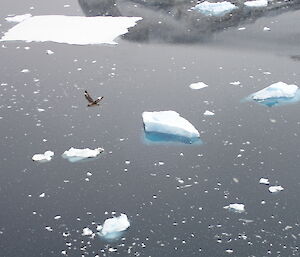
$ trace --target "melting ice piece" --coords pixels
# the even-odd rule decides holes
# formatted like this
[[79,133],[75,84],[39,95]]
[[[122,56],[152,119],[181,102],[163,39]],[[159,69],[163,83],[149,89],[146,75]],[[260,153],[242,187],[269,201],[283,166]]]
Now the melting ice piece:
[[206,1],[196,5],[196,6],[192,8],[206,15],[211,16],[222,16],[228,13],[237,8],[235,5],[227,1],[225,1],[213,3]]
[[10,17],[6,17],[5,20],[9,22],[14,22],[18,23],[24,21],[24,20],[29,18],[33,16],[30,14],[24,14],[22,15],[18,15]]
[[261,178],[259,181],[260,185],[261,184],[269,185],[269,179],[267,178]]
[[295,97],[299,86],[291,84],[290,85],[283,82],[277,82],[253,94],[252,97],[255,100],[263,100],[271,98],[291,98]]
[[251,95],[250,94],[250,98],[261,103],[266,105],[270,107],[275,105],[296,102],[300,100],[300,93],[299,89],[297,85],[289,84],[287,84],[283,82],[277,82]]
[[208,116],[213,116],[216,114],[210,111],[206,110],[203,115]]
[[285,189],[281,186],[270,186],[269,188],[269,192],[274,193],[276,193],[284,190]]
[[190,88],[196,90],[198,90],[209,86],[203,82],[196,82],[198,83],[193,83],[189,85]]
[[88,148],[82,149],[78,149],[71,147],[69,150],[65,151],[62,155],[63,158],[67,159],[71,162],[74,162],[82,160],[87,158],[91,158],[96,157],[105,150],[102,148],[97,148],[93,150]]
[[83,229],[82,234],[84,236],[89,236],[93,235],[93,231],[90,229],[86,227],[86,228]]
[[119,237],[120,236],[120,232],[125,231],[130,225],[130,223],[128,219],[126,214],[124,214],[120,213],[122,214],[118,217],[115,217],[107,219],[105,221],[103,224],[103,225],[97,227],[98,232],[99,230],[99,235],[107,239],[115,239]]
[[240,213],[244,212],[245,210],[244,204],[243,204],[233,203],[235,204],[230,204],[227,206],[226,206],[222,208],[227,209],[235,212]]
[[32,156],[32,160],[34,161],[41,162],[47,162],[51,160],[54,155],[54,152],[50,151],[47,151],[43,154],[36,154]]
[[248,1],[244,2],[244,5],[248,7],[258,8],[261,7],[267,7],[268,3],[268,0],[256,0],[252,1]]
[[169,135],[183,138],[188,139],[192,141],[200,137],[198,130],[188,121],[182,117],[175,111],[160,111],[156,112],[143,112],[142,116],[143,118],[144,126],[146,133],[155,133],[161,136],[165,135]]
[[87,17],[75,16],[53,15],[45,15],[43,16],[35,16],[27,18],[4,34],[0,41],[8,41],[21,40],[29,42],[35,41],[39,42],[54,41],[52,42],[82,45],[93,44],[116,44],[115,39],[119,36],[127,33],[129,28],[135,26],[136,22],[143,18],[137,17]]

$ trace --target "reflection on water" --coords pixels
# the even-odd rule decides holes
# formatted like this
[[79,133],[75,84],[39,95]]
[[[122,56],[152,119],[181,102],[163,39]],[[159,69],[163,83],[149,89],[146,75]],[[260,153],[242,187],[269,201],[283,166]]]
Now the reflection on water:
[[267,8],[249,8],[244,5],[244,1],[232,1],[238,8],[227,14],[220,17],[206,16],[198,11],[192,9],[197,3],[197,1],[177,0],[153,0],[149,1],[141,0],[122,1],[114,0],[78,0],[80,6],[86,16],[132,16],[143,17],[143,19],[138,25],[131,29],[129,33],[123,37],[132,41],[149,42],[158,41],[172,43],[191,43],[208,40],[214,33],[230,27],[234,27],[249,22],[253,22],[258,18],[266,15],[277,14],[293,9],[298,9],[300,5],[299,1],[272,1]]

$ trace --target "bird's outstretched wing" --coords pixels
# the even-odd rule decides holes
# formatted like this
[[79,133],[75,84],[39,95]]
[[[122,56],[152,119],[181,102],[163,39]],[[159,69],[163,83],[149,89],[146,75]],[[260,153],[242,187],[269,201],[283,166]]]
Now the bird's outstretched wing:
[[93,98],[89,95],[87,91],[85,89],[84,95],[86,99],[87,99],[89,103],[93,103],[94,102]]
[[98,97],[95,101],[96,105],[97,104],[105,97],[102,96],[100,97]]

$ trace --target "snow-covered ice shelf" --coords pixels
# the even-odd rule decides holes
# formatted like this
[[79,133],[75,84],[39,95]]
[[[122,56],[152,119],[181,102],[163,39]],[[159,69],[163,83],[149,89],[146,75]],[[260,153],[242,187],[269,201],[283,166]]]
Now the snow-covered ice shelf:
[[119,36],[127,33],[129,28],[135,26],[137,22],[143,18],[137,17],[87,17],[75,16],[53,15],[44,15],[38,16],[28,17],[6,32],[0,41],[11,41],[20,40],[30,42],[34,41],[41,42],[52,41],[52,42],[72,44],[82,45],[93,44],[116,44],[115,39]]

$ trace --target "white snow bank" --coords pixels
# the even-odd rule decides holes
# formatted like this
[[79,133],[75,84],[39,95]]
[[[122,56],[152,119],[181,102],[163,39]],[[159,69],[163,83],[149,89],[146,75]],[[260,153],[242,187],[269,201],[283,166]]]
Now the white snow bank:
[[32,15],[28,13],[28,14],[19,15],[6,17],[5,20],[9,22],[14,22],[18,23],[24,21],[24,20],[29,18],[33,16]]
[[235,204],[230,204],[227,206],[222,207],[225,209],[226,209],[236,212],[241,213],[245,211],[245,209],[244,204],[243,204],[233,203]]
[[198,83],[193,83],[189,85],[190,88],[196,90],[198,90],[209,86],[203,82],[196,82]]
[[299,86],[291,84],[287,84],[283,82],[277,82],[257,92],[252,95],[252,99],[257,100],[263,100],[271,98],[291,98],[295,97]]
[[124,214],[120,213],[122,214],[118,217],[115,217],[107,219],[105,221],[103,224],[103,225],[98,226],[97,230],[98,230],[101,236],[108,236],[112,234],[124,231],[130,226],[130,223],[128,219],[126,214]]
[[268,3],[268,0],[256,0],[252,1],[248,1],[244,2],[244,5],[248,7],[258,8],[261,7],[267,7]]
[[98,155],[104,151],[104,149],[102,148],[97,148],[93,150],[88,148],[83,149],[79,149],[71,147],[69,150],[65,151],[62,155],[63,158],[69,159],[69,161],[73,162],[89,158],[97,157]]
[[3,35],[0,41],[6,41],[21,40],[29,42],[35,41],[42,42],[51,41],[59,43],[63,43],[83,45],[90,44],[116,44],[115,39],[119,36],[128,32],[128,28],[135,26],[136,22],[143,18],[137,17],[99,17],[101,16],[93,17],[70,16],[56,15],[46,15],[42,16],[36,16],[28,18],[15,26]]
[[200,137],[198,130],[188,121],[182,117],[175,111],[160,111],[158,112],[143,112],[142,116],[146,133],[147,132],[154,132],[158,133],[169,134],[190,138],[195,138]]
[[274,193],[279,192],[284,190],[285,189],[281,186],[270,186],[269,188],[269,192]]
[[36,154],[32,156],[32,160],[34,161],[41,162],[46,162],[51,160],[54,155],[54,152],[50,151],[47,151],[43,154]]
[[226,14],[237,8],[235,5],[227,1],[225,1],[213,3],[206,1],[196,5],[196,6],[192,8],[206,15],[213,16],[221,16]]

